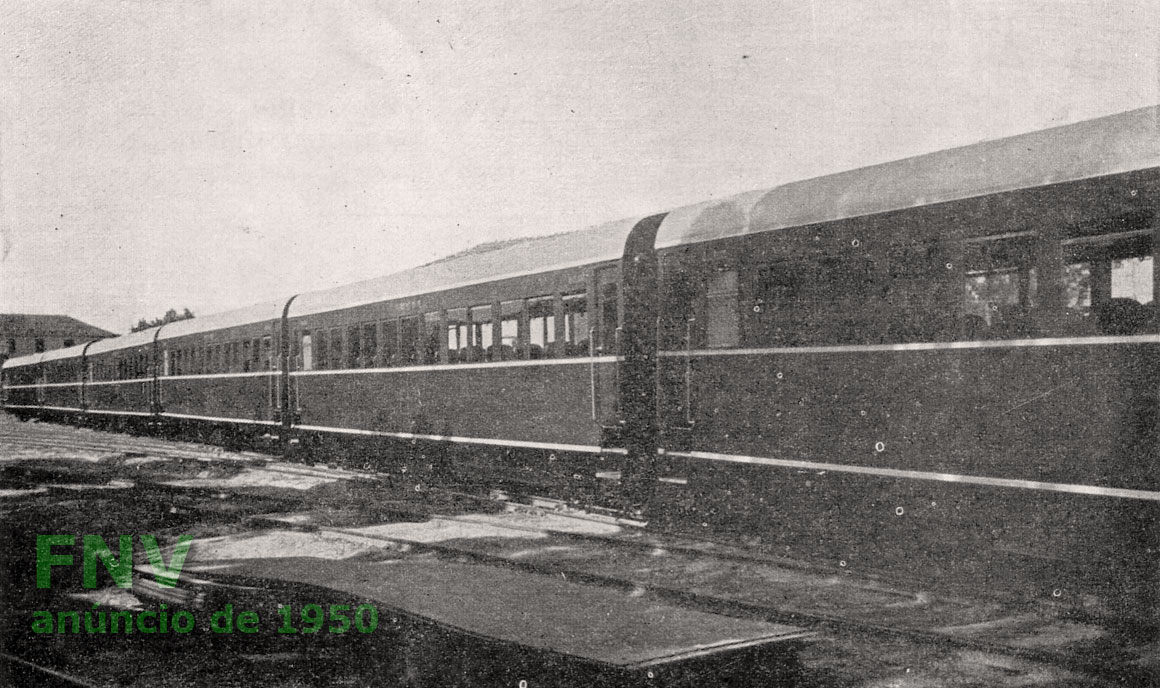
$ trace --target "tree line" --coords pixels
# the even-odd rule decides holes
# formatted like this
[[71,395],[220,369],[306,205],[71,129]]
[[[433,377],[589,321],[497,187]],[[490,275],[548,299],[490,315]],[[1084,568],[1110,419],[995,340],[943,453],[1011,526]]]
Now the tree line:
[[136,325],[131,328],[131,332],[137,332],[173,322],[195,318],[194,313],[185,307],[180,315],[175,309],[170,309],[160,318],[149,320],[141,318]]

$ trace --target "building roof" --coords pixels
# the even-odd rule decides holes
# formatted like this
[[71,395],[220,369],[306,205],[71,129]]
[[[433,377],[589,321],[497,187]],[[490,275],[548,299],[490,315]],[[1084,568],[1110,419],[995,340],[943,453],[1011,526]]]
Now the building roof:
[[0,314],[0,334],[7,337],[62,337],[80,340],[89,340],[115,336],[114,333],[104,330],[64,315],[20,314]]

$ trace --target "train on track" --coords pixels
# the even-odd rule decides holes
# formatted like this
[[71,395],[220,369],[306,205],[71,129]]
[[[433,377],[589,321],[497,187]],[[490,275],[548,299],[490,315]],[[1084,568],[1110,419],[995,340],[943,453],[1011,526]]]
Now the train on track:
[[1160,262],[1160,108],[1150,108],[839,173],[574,232],[489,245],[390,276],[8,361],[3,365],[4,408],[17,415],[186,433],[214,440],[268,440],[290,450],[360,448],[436,480],[595,504],[618,503],[714,532],[734,532],[788,556],[818,558],[841,570],[871,570],[957,585],[1014,589],[1088,613],[1157,621],[1160,497],[1158,422]]

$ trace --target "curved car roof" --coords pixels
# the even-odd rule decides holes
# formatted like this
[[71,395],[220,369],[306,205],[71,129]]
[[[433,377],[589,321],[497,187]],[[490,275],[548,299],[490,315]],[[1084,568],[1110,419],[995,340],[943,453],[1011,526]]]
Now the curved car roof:
[[169,323],[163,326],[157,338],[161,341],[189,335],[274,320],[280,320],[286,300],[282,300],[267,302],[229,311]]
[[94,343],[87,352],[87,356],[92,356],[98,354],[152,343],[157,330],[165,326],[159,326],[108,339],[101,340]]
[[510,241],[489,250],[485,246],[419,267],[379,278],[299,295],[291,305],[290,316],[294,317],[335,310],[514,277],[594,264],[621,258],[628,235],[640,218],[632,218],[609,223],[586,229],[553,235]]
[[668,215],[657,232],[657,249],[735,236],[832,221],[992,194],[1108,175],[1160,167],[1160,106],[1154,106],[1082,122],[965,146],[792,183],[675,210]]
[[39,362],[43,363],[55,360],[59,360],[76,357],[80,357],[84,352],[88,342],[64,348],[50,350],[44,353]]
[[28,354],[7,359],[0,368],[7,369],[76,357],[81,357],[88,342],[81,344],[55,349],[40,353]]
[[[661,248],[843,219],[1033,187],[1160,167],[1160,105],[1110,116],[800,181],[680,208],[668,213],[658,230],[656,246]],[[583,230],[480,247],[433,263],[383,277],[303,294],[292,303],[290,316],[301,316],[520,276],[620,259],[629,233],[640,218],[631,218]],[[162,339],[280,318],[284,302],[276,301],[166,325],[158,337]],[[89,355],[152,343],[157,327],[93,343]],[[10,359],[4,368],[37,363],[41,354]]]
[[0,368],[5,370],[39,363],[45,353],[36,353],[32,354],[27,354],[10,358],[4,361]]

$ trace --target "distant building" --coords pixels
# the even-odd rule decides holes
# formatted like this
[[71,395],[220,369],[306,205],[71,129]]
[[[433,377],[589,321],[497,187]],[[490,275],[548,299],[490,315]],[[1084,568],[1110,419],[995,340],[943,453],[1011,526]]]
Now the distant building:
[[115,334],[63,315],[0,314],[0,363],[10,357],[40,352],[113,336]]

